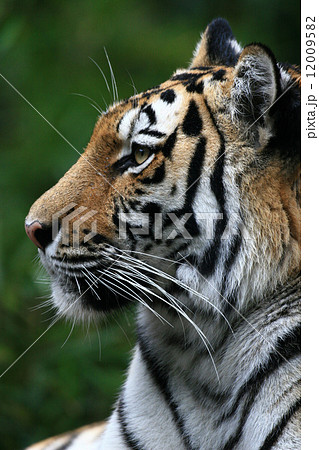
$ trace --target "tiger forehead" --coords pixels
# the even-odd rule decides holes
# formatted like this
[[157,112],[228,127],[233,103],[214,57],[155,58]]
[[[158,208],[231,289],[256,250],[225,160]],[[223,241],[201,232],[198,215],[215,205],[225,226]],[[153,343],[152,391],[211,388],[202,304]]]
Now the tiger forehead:
[[189,93],[202,93],[202,89],[206,83],[220,81],[227,81],[231,72],[233,72],[234,68],[223,66],[216,66],[212,67],[205,67],[189,69],[178,69],[171,78],[160,85],[156,86],[129,99],[131,103],[138,102],[138,104],[142,103],[148,100],[153,100],[161,96],[165,96],[165,91],[171,90]]
[[159,139],[165,137],[167,133],[170,133],[170,129],[173,128],[176,121],[182,109],[182,105],[184,101],[184,97],[175,89],[166,89],[158,98],[154,98],[151,102],[145,102],[138,106],[134,107],[125,113],[121,119],[117,127],[119,138],[125,141],[137,135],[147,135],[151,137]]
[[228,67],[220,66],[212,68],[199,68],[187,70],[180,69],[173,75],[171,79],[153,88],[127,100],[124,104],[130,103],[131,107],[124,112],[117,125],[117,129],[120,139],[127,140],[136,132],[144,133],[146,129],[161,127],[161,125],[166,127],[166,133],[170,131],[167,128],[174,126],[174,121],[182,109],[182,105],[187,103],[191,94],[203,94],[204,88],[219,82],[226,82],[229,78],[229,73],[234,70]]

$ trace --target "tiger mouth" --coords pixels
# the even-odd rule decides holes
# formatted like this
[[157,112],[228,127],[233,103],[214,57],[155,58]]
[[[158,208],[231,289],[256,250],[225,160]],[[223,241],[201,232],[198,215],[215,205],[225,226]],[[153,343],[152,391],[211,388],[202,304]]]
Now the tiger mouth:
[[[82,262],[73,262],[51,257],[49,260],[43,254],[41,259],[44,266],[50,275],[52,287],[54,304],[62,306],[62,308],[58,306],[62,313],[69,316],[72,316],[72,310],[77,310],[81,309],[88,312],[107,313],[124,308],[132,303],[136,303],[137,299],[146,302],[150,299],[150,292],[146,296],[141,287],[146,285],[145,281],[134,277],[128,268],[120,265],[120,258],[116,259],[112,262],[108,264],[103,263],[103,259],[100,261],[95,257],[86,260],[85,264]],[[61,303],[61,297],[61,293],[65,300],[65,304]],[[149,290],[149,286],[145,289]],[[70,309],[70,313],[66,314]]]
[[74,302],[80,302],[81,306],[84,310],[94,311],[107,313],[125,306],[133,300],[129,294],[124,295],[117,289],[108,285],[103,276],[99,272],[94,270],[86,277],[75,274],[74,275],[68,274],[58,278],[58,283],[67,296],[75,298]]

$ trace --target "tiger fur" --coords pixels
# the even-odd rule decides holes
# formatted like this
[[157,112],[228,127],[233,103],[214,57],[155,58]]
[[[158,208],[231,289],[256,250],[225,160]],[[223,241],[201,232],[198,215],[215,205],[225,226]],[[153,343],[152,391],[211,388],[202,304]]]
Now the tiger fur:
[[[264,45],[253,43],[241,49],[225,19],[216,19],[208,26],[195,51],[190,68],[179,70],[163,84],[114,105],[99,118],[84,154],[56,185],[35,202],[26,219],[26,230],[38,246],[42,263],[51,276],[53,301],[59,315],[84,320],[94,320],[133,301],[137,303],[137,342],[127,376],[112,415],[104,426],[96,425],[39,443],[29,449],[140,449],[153,450],[174,449],[255,450],[300,448],[300,95],[300,72],[298,67],[276,62],[273,53]],[[75,228],[78,217],[67,208],[70,204],[88,211],[94,210],[94,215]],[[60,228],[52,236],[52,223],[58,212]],[[90,235],[95,220],[96,232]]]

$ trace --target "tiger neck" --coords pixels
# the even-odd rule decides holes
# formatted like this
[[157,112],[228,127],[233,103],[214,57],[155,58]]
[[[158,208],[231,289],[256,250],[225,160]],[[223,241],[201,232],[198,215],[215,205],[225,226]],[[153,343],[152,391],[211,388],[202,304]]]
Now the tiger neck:
[[[118,412],[123,430],[139,430],[139,437],[145,439],[151,428],[158,437],[158,448],[183,448],[187,449],[210,448],[234,448],[232,436],[240,436],[242,425],[241,418],[242,404],[246,409],[246,402],[252,402],[267,381],[267,377],[284,367],[285,376],[277,380],[277,391],[281,394],[297,384],[299,379],[298,360],[300,349],[300,276],[294,278],[257,304],[241,313],[234,311],[228,315],[229,324],[220,316],[203,311],[197,312],[186,310],[190,319],[196,324],[197,328],[182,314],[164,304],[152,302],[152,306],[162,317],[161,321],[148,309],[140,305],[138,317],[138,341],[127,379],[119,401]],[[228,419],[234,424],[235,431],[229,426]],[[147,448],[156,448],[153,442]],[[185,301],[181,293],[178,300]],[[137,445],[131,448],[143,448]],[[264,408],[265,398],[261,403]],[[164,441],[169,435],[169,442]]]
[[[195,378],[205,393],[207,380],[209,380],[209,390],[216,392],[227,391],[241,373],[250,372],[252,362],[256,360],[255,349],[269,346],[276,348],[279,332],[269,333],[273,326],[276,330],[277,323],[280,319],[283,334],[294,328],[300,319],[300,274],[296,274],[286,283],[278,287],[273,293],[266,295],[258,302],[246,302],[250,305],[246,309],[233,307],[227,309],[227,316],[215,310],[213,314],[205,310],[195,311],[190,308],[183,308],[178,314],[173,308],[168,308],[166,303],[152,305],[161,318],[156,317],[148,309],[140,308],[138,319],[138,342],[140,350],[151,366],[165,369],[165,374],[178,374],[179,380],[184,380],[186,387],[190,379],[192,384]],[[178,300],[185,305],[185,297],[181,293]],[[241,360],[239,355],[241,355],[245,347],[245,357]],[[274,342],[270,343],[269,334]]]

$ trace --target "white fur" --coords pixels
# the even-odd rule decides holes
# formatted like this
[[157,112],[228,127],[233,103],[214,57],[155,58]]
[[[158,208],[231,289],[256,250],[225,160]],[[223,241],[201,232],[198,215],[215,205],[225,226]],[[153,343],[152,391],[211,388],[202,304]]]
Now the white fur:
[[229,40],[229,43],[234,51],[236,52],[234,53],[240,54],[242,50],[242,48],[240,44],[238,43],[236,39],[231,39],[233,40]]

